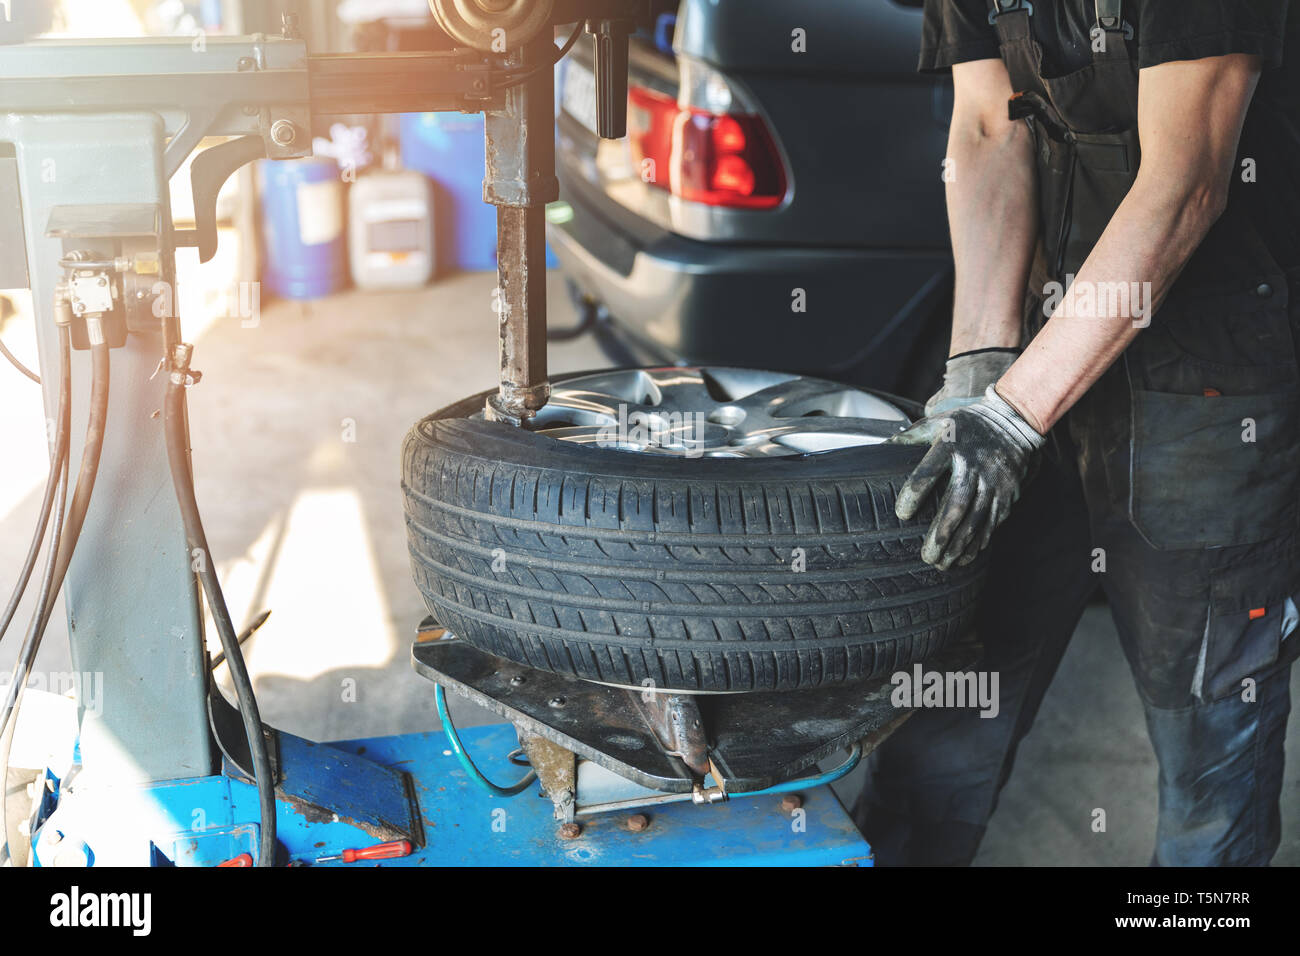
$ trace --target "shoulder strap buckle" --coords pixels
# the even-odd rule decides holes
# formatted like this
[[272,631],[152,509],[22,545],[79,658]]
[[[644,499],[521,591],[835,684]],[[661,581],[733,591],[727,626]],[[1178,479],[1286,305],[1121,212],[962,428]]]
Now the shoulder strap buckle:
[[1096,0],[1095,4],[1096,14],[1096,24],[1093,31],[1094,36],[1097,30],[1105,32],[1122,32],[1125,39],[1130,41],[1134,36],[1134,30],[1130,23],[1124,19],[1122,14],[1123,0]]
[[995,25],[998,18],[1004,15],[1024,11],[1028,16],[1033,16],[1033,6],[1030,0],[991,0],[991,8],[988,19],[989,25]]

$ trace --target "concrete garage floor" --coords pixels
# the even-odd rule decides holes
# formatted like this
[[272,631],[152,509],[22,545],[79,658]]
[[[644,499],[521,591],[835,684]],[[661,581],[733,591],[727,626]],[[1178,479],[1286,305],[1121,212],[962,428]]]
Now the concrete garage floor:
[[[273,616],[245,648],[265,718],[285,730],[317,741],[436,728],[431,685],[410,671],[407,646],[425,609],[409,575],[399,482],[399,446],[410,425],[431,410],[493,385],[496,371],[496,317],[492,310],[493,275],[454,276],[420,292],[377,295],[348,292],[310,305],[267,303],[255,328],[228,317],[184,322],[204,381],[190,393],[198,499],[237,625],[270,607]],[[989,865],[1146,865],[1154,834],[1156,769],[1138,702],[1105,608],[1088,610],[1006,789],[977,863]],[[7,451],[0,475],[0,585],[13,581],[27,544],[47,461],[38,388],[0,364],[0,425]],[[1300,720],[1291,721],[1284,799],[1284,840],[1277,864],[1300,864]],[[588,339],[552,346],[553,371],[593,368],[606,363]],[[37,665],[42,673],[70,671],[64,617],[56,616]],[[553,322],[566,326],[574,317],[558,276],[552,275]],[[467,724],[494,718],[460,700],[452,711]],[[20,355],[32,356],[26,328],[14,328],[5,338]],[[19,642],[12,638],[0,647],[0,664],[8,674]],[[1108,832],[1091,832],[1091,809],[1107,808]],[[1300,670],[1292,686],[1300,699]]]

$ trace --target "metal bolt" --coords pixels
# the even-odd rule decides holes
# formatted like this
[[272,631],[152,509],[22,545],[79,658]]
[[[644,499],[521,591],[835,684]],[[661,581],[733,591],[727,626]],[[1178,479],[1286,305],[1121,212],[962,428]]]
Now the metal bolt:
[[108,281],[106,277],[100,276],[97,281],[97,285],[100,287],[104,287],[108,285]]
[[580,824],[569,822],[561,825],[558,830],[558,834],[562,839],[569,840],[576,839],[581,835],[582,829]]
[[782,797],[781,804],[781,809],[785,812],[790,813],[802,807],[803,802],[801,797],[796,794],[787,794]]
[[239,72],[254,70],[256,67],[256,62],[254,58],[245,56],[238,58],[236,67]]
[[272,125],[270,133],[272,141],[278,145],[284,147],[292,145],[297,137],[297,131],[293,123],[287,120],[282,119],[277,121]]
[[562,708],[566,703],[566,698],[562,696],[552,697],[548,702],[549,706],[553,708]]
[[643,814],[636,814],[629,817],[626,822],[627,829],[632,832],[637,833],[641,832],[647,829],[650,822],[648,817]]
[[526,678],[521,675],[517,675],[512,677],[509,682],[511,686],[521,686],[526,682]]

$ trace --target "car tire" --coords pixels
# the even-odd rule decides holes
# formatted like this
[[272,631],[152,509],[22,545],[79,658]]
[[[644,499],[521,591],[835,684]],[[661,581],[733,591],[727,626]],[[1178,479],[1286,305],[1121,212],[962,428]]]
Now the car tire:
[[704,692],[775,691],[807,689],[880,677],[924,659],[967,631],[984,574],[985,559],[942,573],[919,560],[921,540],[933,514],[932,505],[908,522],[893,512],[896,494],[925,449],[881,444],[773,459],[668,458],[567,442],[480,417],[487,392],[432,414],[418,423],[405,439],[402,461],[406,524],[414,578],[432,615],[456,636],[491,654],[546,671],[602,683]]

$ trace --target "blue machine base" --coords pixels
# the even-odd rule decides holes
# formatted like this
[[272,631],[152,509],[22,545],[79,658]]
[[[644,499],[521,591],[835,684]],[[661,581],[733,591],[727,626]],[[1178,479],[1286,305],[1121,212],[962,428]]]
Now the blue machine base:
[[[511,799],[492,796],[470,780],[451,753],[441,732],[339,743],[333,746],[360,751],[379,762],[411,771],[426,828],[427,847],[407,859],[387,861],[394,864],[555,866],[560,865],[870,865],[870,849],[829,787],[824,786],[803,794],[802,810],[792,814],[781,809],[779,796],[740,798],[707,807],[680,802],[642,810],[580,817],[583,833],[575,840],[560,839],[551,801],[534,787]],[[524,771],[504,758],[518,746],[514,729],[509,723],[462,729],[462,740],[485,775],[501,784],[516,780]],[[630,812],[644,813],[652,822],[647,830],[635,834],[624,826]]]
[[[328,866],[444,866],[871,865],[871,851],[828,786],[801,792],[803,806],[792,813],[782,810],[779,796],[741,797],[708,807],[679,802],[640,810],[579,817],[583,832],[575,839],[561,839],[551,803],[535,785],[512,799],[493,796],[471,781],[449,749],[441,732],[431,732],[324,744],[411,774],[425,832],[425,845],[407,857],[367,863],[314,862],[317,857],[374,844],[377,840],[348,822],[345,808],[335,820],[310,819],[284,800],[278,801],[278,840],[293,863]],[[131,843],[150,852],[112,852],[108,845],[86,851],[91,865],[141,865],[212,866],[243,853],[257,854],[257,805],[256,788],[240,780],[220,775],[149,785],[134,792],[150,804]],[[525,771],[505,758],[519,744],[510,723],[463,729],[462,740],[483,772],[502,785],[518,779]],[[55,809],[38,834],[35,853],[38,862],[48,855],[42,842],[59,824],[62,807]],[[113,803],[83,792],[79,817]],[[643,813],[651,820],[648,829],[634,834],[625,825],[631,812]],[[195,830],[193,822],[201,811],[204,829]],[[124,820],[118,815],[115,828],[120,837]],[[98,842],[86,832],[89,847]]]

